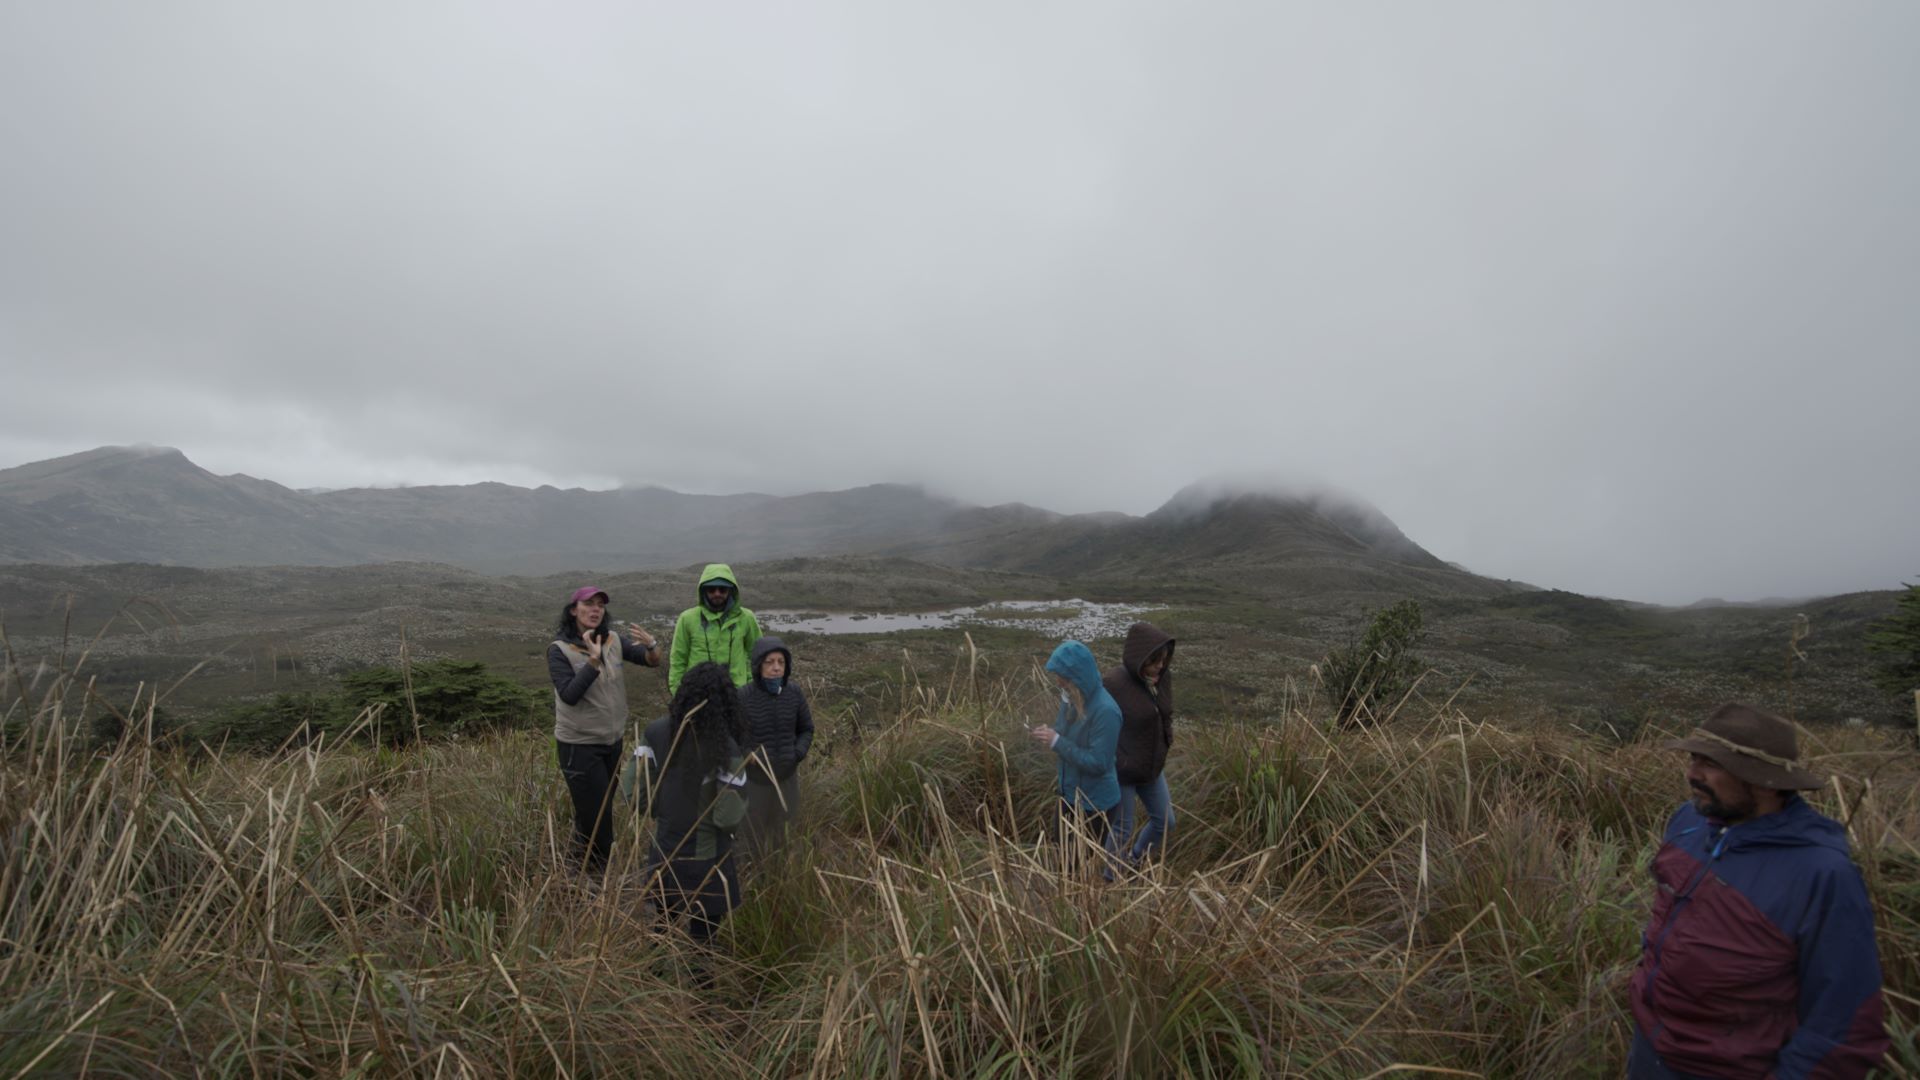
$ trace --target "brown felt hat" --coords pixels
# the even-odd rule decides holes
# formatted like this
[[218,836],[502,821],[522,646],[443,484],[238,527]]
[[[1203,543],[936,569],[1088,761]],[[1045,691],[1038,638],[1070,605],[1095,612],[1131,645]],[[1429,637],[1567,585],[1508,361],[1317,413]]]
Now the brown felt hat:
[[1688,751],[1709,758],[1737,778],[1755,786],[1780,790],[1805,790],[1823,787],[1824,779],[1805,769],[1799,758],[1796,727],[1787,720],[1743,704],[1731,703],[1719,707],[1689,737],[1667,743],[1666,748]]

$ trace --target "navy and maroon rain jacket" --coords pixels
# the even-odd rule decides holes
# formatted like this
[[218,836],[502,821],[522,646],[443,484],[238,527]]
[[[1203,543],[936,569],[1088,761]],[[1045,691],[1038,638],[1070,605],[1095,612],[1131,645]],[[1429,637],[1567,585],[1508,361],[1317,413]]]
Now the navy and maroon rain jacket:
[[1871,908],[1841,825],[1820,814],[1796,795],[1779,812],[1722,827],[1686,803],[1673,815],[1651,869],[1658,889],[1631,988],[1631,1006],[1639,1028],[1670,1071],[1708,1077],[1861,1077],[1878,1062],[1888,1046]]

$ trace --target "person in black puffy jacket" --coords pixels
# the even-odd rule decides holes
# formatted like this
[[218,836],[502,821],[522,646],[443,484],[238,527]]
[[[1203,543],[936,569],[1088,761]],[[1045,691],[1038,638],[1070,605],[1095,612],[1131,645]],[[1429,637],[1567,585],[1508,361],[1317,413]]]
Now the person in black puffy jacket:
[[755,644],[750,657],[752,677],[739,691],[746,730],[747,777],[746,796],[748,810],[741,840],[748,858],[777,851],[798,815],[801,793],[796,769],[808,753],[815,729],[807,699],[793,678],[793,652],[776,636],[761,636]]

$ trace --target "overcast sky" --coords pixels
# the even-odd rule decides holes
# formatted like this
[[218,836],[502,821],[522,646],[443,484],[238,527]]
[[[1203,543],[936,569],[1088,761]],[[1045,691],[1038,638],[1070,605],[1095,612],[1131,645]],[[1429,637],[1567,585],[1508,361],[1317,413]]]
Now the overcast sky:
[[1665,601],[1889,588],[1920,571],[1920,3],[1112,3],[233,3],[15,0],[0,18],[0,466],[124,442],[177,446],[205,467],[308,486],[493,480],[783,493],[916,480],[971,501],[1147,512],[1188,482],[1224,474],[1282,474],[1362,494],[1433,552],[1485,573],[1606,595]]

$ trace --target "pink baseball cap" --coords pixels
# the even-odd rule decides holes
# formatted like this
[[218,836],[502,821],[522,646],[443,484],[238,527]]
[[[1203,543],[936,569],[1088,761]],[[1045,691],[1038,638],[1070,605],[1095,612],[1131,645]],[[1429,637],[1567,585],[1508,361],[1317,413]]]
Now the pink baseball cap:
[[574,591],[569,604],[576,604],[581,601],[597,595],[602,598],[603,602],[610,602],[610,597],[605,591],[595,586],[584,586]]

